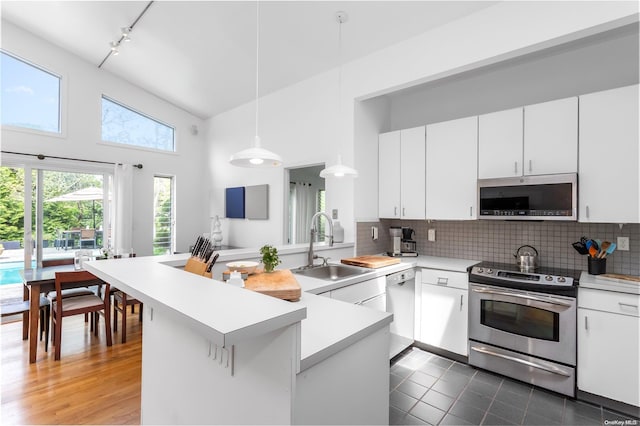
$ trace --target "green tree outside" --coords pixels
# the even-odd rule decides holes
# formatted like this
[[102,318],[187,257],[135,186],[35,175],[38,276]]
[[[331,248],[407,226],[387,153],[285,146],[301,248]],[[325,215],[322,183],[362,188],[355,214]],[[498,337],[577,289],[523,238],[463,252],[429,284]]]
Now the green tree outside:
[[[74,228],[93,228],[95,215],[95,226],[99,228],[103,218],[103,207],[101,201],[57,202],[51,202],[47,200],[70,192],[89,187],[102,187],[102,175],[48,171],[44,171],[43,192],[45,200],[43,204],[43,240],[51,242],[56,239],[59,230],[66,230]],[[21,241],[23,246],[24,230],[24,170],[20,168],[0,167],[0,241]],[[34,194],[32,210],[32,223],[35,224],[35,196]],[[32,193],[35,194],[36,187],[35,171],[34,173]]]

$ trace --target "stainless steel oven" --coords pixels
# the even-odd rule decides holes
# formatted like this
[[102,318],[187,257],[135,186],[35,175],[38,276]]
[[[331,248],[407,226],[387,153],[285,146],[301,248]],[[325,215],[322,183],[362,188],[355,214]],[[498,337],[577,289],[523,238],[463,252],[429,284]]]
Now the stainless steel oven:
[[475,266],[470,273],[469,304],[469,363],[505,375],[571,396],[575,396],[576,338],[576,309],[575,284],[572,277],[547,273],[525,273],[513,271],[511,267],[500,267]]

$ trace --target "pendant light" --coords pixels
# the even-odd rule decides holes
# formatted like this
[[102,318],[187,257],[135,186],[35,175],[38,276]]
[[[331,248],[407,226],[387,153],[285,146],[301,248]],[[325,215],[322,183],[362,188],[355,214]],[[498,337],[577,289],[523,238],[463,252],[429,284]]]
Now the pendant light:
[[[342,70],[342,24],[348,20],[348,15],[342,11],[338,11],[335,16],[338,23],[339,64],[338,77],[338,124],[342,121],[341,107],[341,92]],[[338,154],[337,163],[324,169],[320,173],[320,177],[324,178],[335,177],[357,177],[358,173],[357,170],[342,164],[342,159],[340,154]],[[338,130],[338,136],[340,133]]]
[[258,135],[258,125],[259,109],[258,105],[259,93],[259,1],[256,1],[256,76],[255,127],[256,132],[253,147],[248,148],[233,154],[230,158],[229,162],[235,166],[257,168],[270,168],[282,166],[282,160],[280,156],[261,147],[260,138]]

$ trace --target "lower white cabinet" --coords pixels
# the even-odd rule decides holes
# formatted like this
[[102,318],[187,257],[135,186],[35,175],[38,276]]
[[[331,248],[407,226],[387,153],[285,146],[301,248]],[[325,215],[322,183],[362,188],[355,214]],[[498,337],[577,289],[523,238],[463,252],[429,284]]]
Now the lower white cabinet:
[[577,378],[579,390],[636,406],[640,406],[640,369],[638,360],[640,355],[640,316],[638,308],[640,296],[592,289],[580,289],[578,299],[578,361]]
[[351,303],[358,304],[376,309],[384,312],[386,308],[386,298],[385,294],[386,284],[386,278],[383,276],[355,284],[340,288],[335,290],[331,290],[331,298]]
[[465,356],[468,354],[468,280],[467,273],[422,269],[420,335],[418,340],[423,343]]

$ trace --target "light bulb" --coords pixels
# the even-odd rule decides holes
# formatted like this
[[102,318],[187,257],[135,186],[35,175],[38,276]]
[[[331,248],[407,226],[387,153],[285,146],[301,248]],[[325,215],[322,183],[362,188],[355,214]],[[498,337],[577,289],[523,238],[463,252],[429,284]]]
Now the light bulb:
[[250,163],[255,165],[259,165],[264,163],[264,160],[260,158],[253,158],[249,160]]
[[336,172],[334,175],[334,176],[339,177],[344,177],[344,173],[342,172]]

